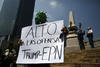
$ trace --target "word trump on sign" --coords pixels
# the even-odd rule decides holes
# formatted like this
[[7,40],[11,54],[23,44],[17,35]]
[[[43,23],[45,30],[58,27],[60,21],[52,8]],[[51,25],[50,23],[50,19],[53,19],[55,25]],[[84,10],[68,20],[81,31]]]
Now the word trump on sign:
[[30,26],[22,28],[21,38],[23,43],[22,44],[20,47],[18,56],[17,61],[16,63],[19,64],[32,64],[47,63],[59,63],[64,62],[64,44],[59,37],[61,32],[61,30],[63,26],[63,20],[59,21],[56,21],[47,23],[41,24],[34,26]]

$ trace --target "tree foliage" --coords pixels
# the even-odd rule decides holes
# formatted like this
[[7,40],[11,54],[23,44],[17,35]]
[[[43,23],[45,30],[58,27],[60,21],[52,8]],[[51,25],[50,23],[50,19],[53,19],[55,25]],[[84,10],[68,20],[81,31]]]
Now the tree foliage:
[[41,11],[37,12],[35,19],[35,24],[41,24],[46,22],[47,20],[47,16],[45,12],[39,12]]

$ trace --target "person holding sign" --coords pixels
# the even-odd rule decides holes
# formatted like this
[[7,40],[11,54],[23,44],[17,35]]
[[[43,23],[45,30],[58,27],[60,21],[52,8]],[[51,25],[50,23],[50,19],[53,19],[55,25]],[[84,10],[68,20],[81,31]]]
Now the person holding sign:
[[[23,41],[22,43],[21,37],[18,41],[18,49],[17,56],[18,54],[20,45],[22,45]],[[27,63],[26,65],[25,63],[24,67],[28,67]]]

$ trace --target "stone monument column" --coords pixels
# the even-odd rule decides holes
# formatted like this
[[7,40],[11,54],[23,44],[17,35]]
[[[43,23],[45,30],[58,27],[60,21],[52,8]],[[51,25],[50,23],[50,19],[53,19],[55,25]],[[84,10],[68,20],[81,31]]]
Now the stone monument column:
[[78,38],[77,30],[77,26],[75,24],[74,17],[72,13],[72,11],[70,11],[69,16],[69,21],[68,30],[69,32],[67,36],[67,41],[66,39],[67,43],[67,44],[65,48],[65,54],[67,52],[71,52],[77,50],[81,49],[80,48]]

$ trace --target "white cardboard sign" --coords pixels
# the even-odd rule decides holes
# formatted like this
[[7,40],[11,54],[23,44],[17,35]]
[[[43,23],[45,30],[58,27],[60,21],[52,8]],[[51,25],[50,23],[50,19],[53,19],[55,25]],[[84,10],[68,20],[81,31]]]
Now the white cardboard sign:
[[31,26],[29,26],[22,28],[21,38],[23,42],[21,46],[20,47],[18,56],[17,61],[16,63],[19,64],[33,64],[48,63],[60,63],[64,62],[64,44],[59,37],[61,32],[61,30],[64,24],[63,25],[63,20],[61,20],[59,21],[50,22],[46,23],[37,25],[33,27]]

